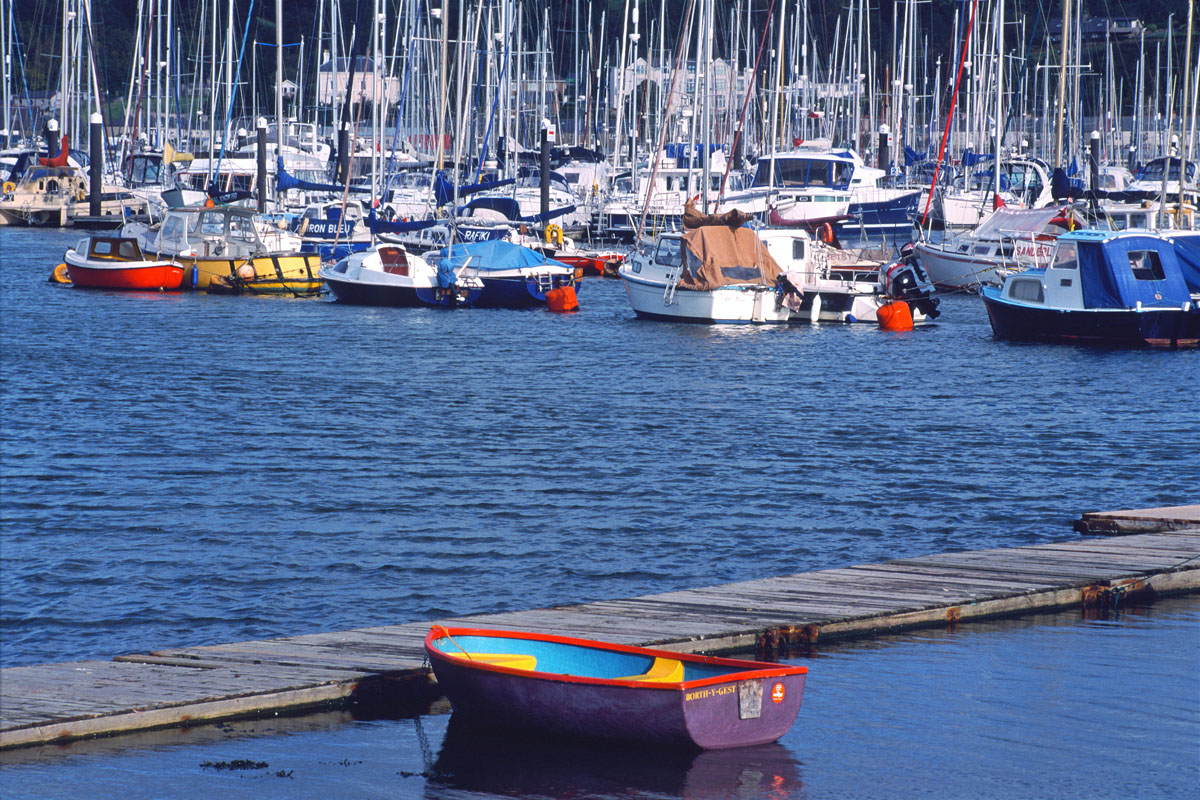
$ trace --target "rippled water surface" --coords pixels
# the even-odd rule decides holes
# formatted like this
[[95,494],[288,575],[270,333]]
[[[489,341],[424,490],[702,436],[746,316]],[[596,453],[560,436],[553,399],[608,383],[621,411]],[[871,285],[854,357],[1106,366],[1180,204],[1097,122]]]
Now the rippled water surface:
[[651,323],[635,320],[617,280],[586,280],[577,315],[532,311],[357,308],[325,300],[99,292],[49,285],[46,277],[76,233],[0,229],[3,413],[2,665],[73,659],[609,598],[950,550],[1036,543],[1073,537],[1068,523],[1082,511],[1196,502],[1200,471],[1196,407],[1200,354],[996,343],[977,298],[949,297],[941,324],[906,334],[886,334],[867,326],[760,328]]

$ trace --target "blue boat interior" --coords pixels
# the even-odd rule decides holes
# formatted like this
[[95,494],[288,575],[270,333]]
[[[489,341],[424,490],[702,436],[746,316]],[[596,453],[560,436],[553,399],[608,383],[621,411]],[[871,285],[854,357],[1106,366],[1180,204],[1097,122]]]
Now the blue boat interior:
[[432,646],[449,655],[469,653],[472,660],[519,669],[532,669],[540,672],[611,680],[624,679],[658,682],[681,682],[726,675],[742,671],[735,667],[704,664],[600,648],[548,641],[469,635],[436,638]]

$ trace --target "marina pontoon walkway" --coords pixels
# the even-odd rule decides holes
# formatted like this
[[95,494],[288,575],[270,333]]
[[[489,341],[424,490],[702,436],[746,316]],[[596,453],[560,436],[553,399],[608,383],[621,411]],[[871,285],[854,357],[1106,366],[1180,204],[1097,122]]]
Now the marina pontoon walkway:
[[[1084,515],[1085,530],[1133,534],[1020,547],[940,554],[580,605],[440,620],[447,624],[532,630],[691,652],[756,651],[765,658],[816,642],[1076,606],[1111,607],[1137,598],[1200,591],[1200,505]],[[431,622],[414,623],[119,656],[115,659],[14,667],[0,670],[0,749],[319,707],[370,694],[395,700],[431,695],[429,672],[423,666],[422,642]]]

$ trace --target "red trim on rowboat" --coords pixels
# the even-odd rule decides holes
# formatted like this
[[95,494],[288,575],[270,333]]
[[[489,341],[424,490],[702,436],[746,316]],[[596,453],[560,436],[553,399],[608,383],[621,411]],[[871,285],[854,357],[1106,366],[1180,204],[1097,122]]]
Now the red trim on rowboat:
[[[596,685],[606,685],[679,691],[724,683],[734,679],[773,678],[782,676],[807,673],[809,668],[802,666],[769,666],[762,662],[685,653],[540,633],[492,629],[452,628],[435,625],[426,636],[425,645],[427,652],[457,666],[469,665],[474,669],[560,682]],[[655,657],[667,657],[687,662],[734,667],[744,667],[746,671],[675,683],[665,683],[597,678],[527,670],[467,660],[452,656],[433,646],[433,641],[460,635],[538,641]]]

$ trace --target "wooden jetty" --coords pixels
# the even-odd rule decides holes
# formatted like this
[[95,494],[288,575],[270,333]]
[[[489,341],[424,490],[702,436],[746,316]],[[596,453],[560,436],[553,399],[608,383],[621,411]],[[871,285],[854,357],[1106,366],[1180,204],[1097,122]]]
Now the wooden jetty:
[[[1102,607],[1160,595],[1200,591],[1200,506],[1133,512],[1140,519],[1177,515],[1164,532],[1082,539],[1033,546],[947,553],[587,604],[442,620],[437,622],[540,631],[693,652],[757,651],[765,657],[824,641],[1070,607]],[[0,750],[83,738],[290,712],[360,700],[427,701],[437,693],[423,664],[422,642],[430,621],[239,643],[172,649],[99,660],[0,669]]]
[[1080,519],[1074,522],[1074,529],[1085,535],[1126,535],[1134,533],[1146,533],[1193,528],[1200,528],[1200,505],[1181,506],[1105,512],[1089,512],[1082,514]]

